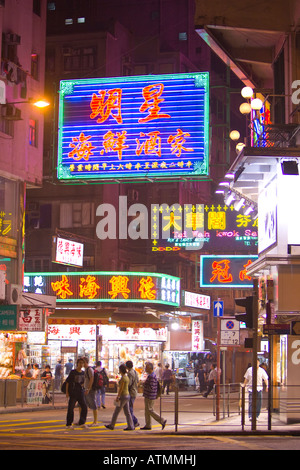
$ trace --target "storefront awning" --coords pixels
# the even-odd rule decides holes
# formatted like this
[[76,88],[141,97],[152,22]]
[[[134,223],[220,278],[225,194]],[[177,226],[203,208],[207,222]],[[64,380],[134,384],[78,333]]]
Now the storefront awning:
[[122,313],[116,313],[112,315],[112,320],[118,327],[123,328],[151,328],[156,329],[165,327],[167,323],[154,316],[154,315],[142,313],[131,314],[129,313],[125,315]]
[[103,309],[99,310],[91,309],[56,309],[55,313],[52,314],[47,318],[48,324],[62,324],[83,325],[110,324],[112,315],[114,311],[113,309]]

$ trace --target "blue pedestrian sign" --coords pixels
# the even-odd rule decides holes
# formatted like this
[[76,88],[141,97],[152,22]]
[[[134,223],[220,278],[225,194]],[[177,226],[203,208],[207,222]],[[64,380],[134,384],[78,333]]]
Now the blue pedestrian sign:
[[218,301],[214,301],[213,306],[213,316],[216,317],[223,317],[224,305],[223,301],[217,300]]

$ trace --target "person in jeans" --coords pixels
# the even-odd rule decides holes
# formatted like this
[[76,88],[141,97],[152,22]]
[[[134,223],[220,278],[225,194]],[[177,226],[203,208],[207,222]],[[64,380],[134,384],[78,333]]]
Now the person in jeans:
[[170,386],[173,381],[173,374],[172,370],[169,369],[169,364],[166,364],[165,366],[165,370],[163,370],[162,375],[163,386],[162,393],[164,393],[166,387],[166,392],[168,396],[169,394],[169,390]]
[[97,426],[98,414],[96,400],[96,391],[93,387],[94,377],[94,372],[93,368],[89,366],[89,362],[87,358],[85,357],[84,357],[85,377],[84,385],[86,402],[88,406],[93,412],[93,423],[89,425],[92,426]]
[[[259,360],[257,360],[257,384],[256,407],[256,417],[258,418],[260,414],[261,409],[262,397],[263,385],[263,381],[265,381],[268,390],[268,376],[265,370],[262,367],[261,369]],[[243,386],[247,387],[249,394],[249,406],[248,411],[249,419],[252,420],[252,380],[253,368],[249,367],[246,372],[244,376],[244,382]]]
[[74,411],[75,406],[78,401],[80,409],[80,417],[78,425],[82,427],[86,427],[85,423],[87,415],[87,407],[85,399],[84,388],[84,372],[81,370],[84,366],[84,361],[80,357],[77,361],[77,365],[76,369],[71,370],[70,374],[66,380],[66,396],[68,400],[68,407],[66,423],[66,427],[69,429],[73,429]]
[[148,375],[146,380],[144,384],[144,388],[143,393],[145,408],[145,426],[139,429],[146,430],[151,430],[151,417],[161,424],[163,429],[166,427],[167,420],[157,414],[154,410],[154,404],[157,397],[158,381],[155,374],[153,370],[153,364],[147,361],[145,368],[145,370]]
[[127,422],[127,428],[123,429],[126,431],[133,430],[135,429],[129,407],[129,401],[130,397],[129,392],[129,379],[127,375],[127,370],[125,364],[121,364],[119,367],[119,371],[121,375],[121,380],[120,378],[118,392],[116,400],[116,405],[111,421],[110,425],[105,425],[106,428],[113,430],[115,426],[119,414],[122,408],[123,409]]
[[135,428],[139,426],[139,424],[138,420],[134,414],[133,408],[135,400],[137,396],[139,379],[138,375],[136,371],[133,367],[133,364],[130,360],[126,362],[127,372],[127,373],[129,380],[129,393],[130,397],[129,402],[129,407],[133,422]]

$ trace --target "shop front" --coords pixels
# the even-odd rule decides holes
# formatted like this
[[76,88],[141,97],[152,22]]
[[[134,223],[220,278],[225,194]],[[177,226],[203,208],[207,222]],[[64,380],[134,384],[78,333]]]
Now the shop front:
[[[300,421],[300,406],[299,391],[300,387],[299,372],[298,348],[300,337],[300,328],[293,328],[293,324],[300,324],[300,303],[298,294],[300,278],[300,255],[299,218],[295,216],[295,205],[300,196],[299,173],[299,149],[291,147],[285,148],[253,148],[245,147],[239,155],[229,171],[233,181],[229,186],[229,192],[237,199],[243,195],[253,213],[258,211],[258,259],[246,269],[248,274],[257,277],[259,289],[258,321],[259,331],[265,334],[268,339],[268,368],[271,385],[270,407],[280,412],[280,418],[284,421]],[[259,168],[259,174],[255,176]]]
[[123,320],[118,327],[117,319],[115,324],[109,324],[102,319],[102,323],[91,324],[91,319],[87,320],[81,319],[75,323],[75,319],[68,318],[60,319],[55,315],[48,326],[48,344],[51,358],[50,363],[52,370],[60,359],[66,372],[65,365],[71,360],[74,365],[78,357],[86,356],[93,367],[99,359],[106,369],[110,380],[110,388],[115,390],[117,381],[119,365],[129,360],[133,362],[136,371],[142,380],[146,361],[153,362],[155,368],[159,362],[161,362],[164,345],[167,340],[167,327],[161,322],[146,322],[136,313],[136,320]]
[[65,364],[71,360],[74,364],[79,356],[87,356],[92,366],[100,359],[108,372],[112,383],[116,380],[120,363],[130,359],[141,378],[147,361],[152,361],[155,368],[162,359],[162,354],[167,338],[167,322],[160,319],[166,310],[180,307],[180,282],[179,278],[159,273],[109,272],[61,272],[59,273],[25,273],[25,285],[28,292],[35,292],[38,285],[39,292],[48,295],[56,295],[56,310],[47,316],[46,337],[46,345],[49,351],[49,363],[53,372],[58,360],[61,360],[65,371]]

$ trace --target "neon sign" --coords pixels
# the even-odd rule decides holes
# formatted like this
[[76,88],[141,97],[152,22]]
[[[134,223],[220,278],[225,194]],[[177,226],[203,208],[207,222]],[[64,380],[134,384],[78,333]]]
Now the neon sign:
[[[155,232],[152,228],[152,251],[157,252],[173,252],[192,249],[197,250],[202,249],[210,253],[221,252],[246,251],[254,254],[257,253],[258,238],[258,219],[252,216],[252,214],[246,215],[241,212],[235,210],[233,205],[229,206],[217,202],[212,204],[174,205],[170,206],[165,205],[159,206],[159,212],[155,213],[153,208],[151,213],[152,225],[155,229]],[[162,237],[157,229],[159,221],[161,217]],[[169,229],[169,236],[164,238],[164,232]],[[182,228],[181,219],[183,213],[184,219],[184,227]]]
[[57,177],[62,180],[107,180],[115,178],[134,178],[191,176],[208,175],[209,83],[208,72],[184,74],[126,77],[78,80],[65,80],[60,83],[58,161]]
[[253,287],[253,281],[251,276],[247,272],[247,268],[259,257],[248,255],[250,256],[242,255],[244,256],[234,255],[204,255],[200,257],[200,287],[220,287],[224,288],[233,287],[240,288]]
[[78,303],[89,302],[89,303],[100,302],[131,302],[164,304],[174,306],[180,306],[180,279],[176,277],[165,274],[156,273],[112,272],[63,272],[58,273],[26,273],[24,276],[24,291],[49,295],[56,295],[56,302]]

